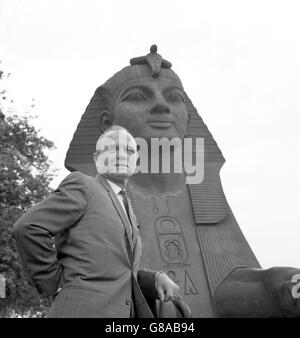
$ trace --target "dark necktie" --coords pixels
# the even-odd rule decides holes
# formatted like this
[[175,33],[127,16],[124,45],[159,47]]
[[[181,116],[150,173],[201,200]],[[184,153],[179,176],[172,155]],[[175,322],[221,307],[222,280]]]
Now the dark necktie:
[[119,193],[122,197],[123,201],[127,214],[129,221],[131,225],[131,226],[132,236],[133,234],[133,229],[131,213],[130,212],[129,204],[126,194],[126,192],[123,188]]

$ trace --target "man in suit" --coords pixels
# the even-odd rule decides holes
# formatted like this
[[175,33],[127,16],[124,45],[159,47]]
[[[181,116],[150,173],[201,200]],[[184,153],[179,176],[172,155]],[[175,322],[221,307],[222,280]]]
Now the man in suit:
[[141,243],[134,213],[125,193],[125,189],[128,179],[135,171],[137,156],[136,141],[123,127],[114,126],[101,135],[97,143],[94,158],[98,173],[96,177],[87,176],[79,172],[72,172],[49,197],[33,207],[17,221],[13,228],[13,233],[24,268],[30,279],[42,297],[52,296],[56,297],[49,312],[49,317],[154,317],[144,297],[159,298],[163,301],[175,300],[179,294],[179,288],[165,273],[148,270],[138,270],[141,251]]

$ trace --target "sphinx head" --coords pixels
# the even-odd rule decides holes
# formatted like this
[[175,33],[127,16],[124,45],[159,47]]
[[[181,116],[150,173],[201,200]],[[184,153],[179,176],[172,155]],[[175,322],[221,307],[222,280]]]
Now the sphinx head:
[[80,120],[69,147],[65,161],[66,168],[71,171],[78,170],[89,175],[95,175],[95,167],[92,156],[97,140],[102,133],[113,125],[119,125],[124,127],[136,138],[144,139],[148,141],[152,138],[159,138],[166,137],[170,139],[175,138],[203,138],[205,146],[205,163],[218,162],[216,168],[220,169],[224,159],[217,145],[188,96],[184,91],[180,79],[171,68],[171,63],[165,60],[157,53],[157,49],[155,45],[150,48],[150,53],[145,56],[130,59],[130,65],[124,68],[108,80],[104,84],[97,88]]
[[152,46],[148,55],[136,58],[130,60],[131,65],[126,67],[117,73],[96,90],[94,95],[101,107],[98,112],[100,128],[103,131],[115,124],[125,127],[134,137],[138,137],[146,139],[166,137],[169,138],[178,137],[182,139],[187,131],[188,111],[186,105],[186,95],[179,77],[171,69],[171,63],[163,59],[157,52],[156,45]]

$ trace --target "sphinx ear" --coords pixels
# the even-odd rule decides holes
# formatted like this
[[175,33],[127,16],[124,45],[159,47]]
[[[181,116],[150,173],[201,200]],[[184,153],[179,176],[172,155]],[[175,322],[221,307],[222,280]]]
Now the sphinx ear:
[[100,114],[100,127],[102,131],[104,131],[112,126],[113,119],[112,118],[112,114],[107,110],[102,110]]

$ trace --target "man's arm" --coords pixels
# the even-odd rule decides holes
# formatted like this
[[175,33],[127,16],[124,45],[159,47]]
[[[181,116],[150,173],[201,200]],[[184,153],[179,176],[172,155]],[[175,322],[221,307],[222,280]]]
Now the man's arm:
[[[161,271],[145,270],[138,270],[138,281],[140,286],[143,293],[148,299],[148,303],[152,310],[158,317],[163,318],[191,318],[192,314],[191,310],[182,297],[179,293],[179,287],[168,277],[166,273]],[[160,299],[159,307],[157,310],[156,306],[155,299]]]
[[42,297],[47,297],[55,293],[60,285],[62,270],[59,264],[53,238],[58,233],[72,226],[83,214],[85,210],[87,202],[87,188],[84,184],[82,174],[78,172],[74,172],[70,174],[50,196],[27,211],[14,225],[12,231],[25,272]]
[[157,290],[155,286],[155,279],[157,272],[157,271],[152,270],[149,269],[145,270],[138,270],[137,279],[139,285],[143,293],[146,297],[159,299],[159,296]]

